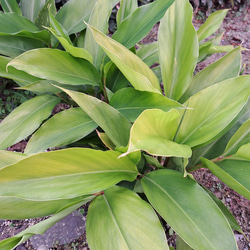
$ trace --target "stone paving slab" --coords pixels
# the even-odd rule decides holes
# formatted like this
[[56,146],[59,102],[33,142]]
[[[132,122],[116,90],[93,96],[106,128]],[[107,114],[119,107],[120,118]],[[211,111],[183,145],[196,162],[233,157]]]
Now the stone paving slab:
[[55,247],[57,244],[57,246],[67,244],[83,235],[86,229],[86,220],[84,216],[79,212],[78,211],[74,211],[74,212],[64,218],[49,229],[42,235],[36,235],[30,238],[30,241],[32,245],[35,249],[44,250]]

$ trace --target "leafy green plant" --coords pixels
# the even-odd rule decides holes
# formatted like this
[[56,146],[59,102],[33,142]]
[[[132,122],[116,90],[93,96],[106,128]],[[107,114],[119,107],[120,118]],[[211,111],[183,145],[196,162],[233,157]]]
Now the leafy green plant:
[[[248,178],[250,169],[249,148],[249,112],[250,76],[239,76],[241,65],[241,47],[235,48],[222,58],[194,76],[193,73],[201,53],[201,42],[218,29],[225,12],[214,14],[197,32],[192,25],[192,8],[188,1],[159,0],[138,8],[135,0],[122,0],[117,18],[117,30],[112,37],[107,36],[108,20],[116,1],[109,0],[83,1],[80,9],[77,0],[71,0],[55,15],[49,11],[49,24],[46,28],[54,42],[52,48],[40,48],[29,50],[12,59],[2,58],[2,74],[17,81],[22,89],[33,91],[37,96],[23,103],[0,123],[0,203],[1,219],[22,219],[54,215],[49,218],[0,243],[0,249],[12,249],[35,234],[41,234],[58,221],[87,202],[91,202],[88,210],[86,230],[88,243],[91,249],[169,249],[161,220],[166,222],[177,233],[177,249],[238,249],[232,229],[243,233],[237,222],[220,200],[193,179],[192,172],[201,168],[208,168],[226,184],[248,199],[250,195]],[[159,20],[158,42],[135,49],[136,45]],[[23,154],[5,151],[7,147],[25,138],[32,135]],[[50,117],[52,109],[60,102],[66,102],[71,108]],[[43,152],[55,146],[60,149],[50,152]]]

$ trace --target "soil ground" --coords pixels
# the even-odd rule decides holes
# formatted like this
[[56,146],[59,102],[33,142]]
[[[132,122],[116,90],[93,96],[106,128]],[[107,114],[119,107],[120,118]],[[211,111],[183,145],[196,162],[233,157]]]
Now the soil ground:
[[[218,198],[222,200],[232,213],[241,227],[246,236],[250,239],[250,201],[249,201],[232,190],[219,180],[207,170],[202,169],[195,172],[194,176],[198,182],[214,193]],[[250,49],[250,7],[245,7],[240,11],[230,10],[223,23],[219,31],[221,32],[225,32],[222,41],[222,45],[233,45],[237,46],[241,44],[245,48]],[[42,219],[35,219],[31,220],[17,220],[13,221],[9,220],[4,220],[0,221],[0,240],[13,236],[19,232],[32,225],[38,223]],[[64,246],[57,246],[53,249],[64,249],[68,250],[71,249],[82,249],[87,250],[88,248],[85,234]],[[235,231],[235,236],[237,240],[239,250],[246,250],[250,249],[250,243],[239,233]],[[242,51],[242,59],[245,69],[244,74],[250,74],[250,50]],[[220,53],[212,56],[198,65],[197,70],[201,70],[209,64],[220,58],[224,54]],[[158,25],[155,26],[147,37],[142,41],[145,43],[149,43],[157,40],[157,35]],[[204,21],[203,16],[197,15],[193,22],[195,27],[199,27]],[[22,151],[25,146],[25,142],[22,142],[10,148],[9,150]],[[167,231],[169,245],[175,245],[174,238],[174,233],[168,230]],[[28,240],[27,242],[18,247],[17,250],[34,249]],[[88,207],[82,207],[86,211]]]

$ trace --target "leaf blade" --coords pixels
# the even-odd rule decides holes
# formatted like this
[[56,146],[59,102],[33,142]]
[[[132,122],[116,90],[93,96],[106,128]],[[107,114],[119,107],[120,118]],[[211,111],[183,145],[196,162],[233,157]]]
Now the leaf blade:
[[242,76],[230,79],[229,79],[211,86],[193,95],[184,105],[188,106],[190,109],[186,110],[176,138],[176,142],[184,143],[192,147],[205,143],[212,139],[224,129],[239,113],[247,102],[250,92],[250,85],[249,76]]
[[59,103],[59,98],[48,95],[41,95],[27,101],[22,104],[13,111],[1,122],[0,127],[0,149],[5,149],[10,146],[18,142],[23,139],[24,139],[37,129],[41,122],[47,118],[51,113],[55,105]]
[[36,154],[26,158],[12,165],[7,166],[1,169],[0,184],[0,196],[8,196],[39,201],[45,201],[75,198],[84,195],[96,193],[109,187],[123,180],[133,181],[137,175],[137,170],[135,164],[127,157],[121,159],[117,159],[120,153],[113,151],[101,151],[84,148],[73,148],[69,149]]
[[96,98],[90,96],[82,93],[71,91],[61,88],[64,91],[71,96],[86,113],[105,131],[108,136],[116,146],[126,146],[128,142],[131,125],[129,121],[118,111],[109,105]]
[[72,108],[61,112],[55,115],[49,120],[42,125],[31,138],[28,143],[25,149],[25,153],[29,154],[34,153],[42,152],[47,149],[51,147],[58,147],[66,145],[74,142],[84,137],[96,129],[97,125],[81,108]]
[[14,59],[9,63],[7,67],[14,67],[18,69],[26,72],[30,74],[44,79],[53,80],[63,84],[78,85],[87,84],[95,86],[99,86],[99,74],[91,63],[83,59],[79,58],[75,58],[69,54],[67,52],[55,49],[43,48],[45,49],[38,49],[27,52]]
[[193,180],[189,178],[184,178],[180,172],[165,169],[155,171],[148,174],[142,179],[142,185],[147,197],[153,206],[177,233],[183,239],[194,249],[237,249],[237,245],[232,231],[228,222],[218,207],[204,190]]
[[124,75],[131,83],[137,90],[148,91],[152,92],[161,93],[160,85],[157,78],[149,67],[139,58],[132,52],[127,49],[122,45],[100,32],[95,28],[88,25],[91,30],[94,37],[97,43],[102,47],[105,52],[116,65]]
[[161,21],[159,29],[158,42],[159,58],[160,62],[164,88],[166,96],[170,98],[178,101],[179,99],[188,87],[192,79],[198,56],[198,41],[195,30],[192,24],[192,16],[193,14],[191,4],[186,0],[185,1],[177,0],[172,5],[167,11]]
[[168,156],[184,157],[189,159],[192,153],[191,149],[186,145],[182,145],[174,142],[174,137],[178,127],[179,119],[179,112],[173,109],[167,112],[160,110],[154,109],[149,110],[145,110],[137,119],[134,123],[131,129],[129,142],[127,154],[134,151],[143,150],[153,155],[170,157]]
[[[87,236],[90,247],[94,249],[117,249],[168,249],[164,232],[156,215],[150,205],[145,202],[137,195],[133,192],[125,188],[115,186],[104,191],[104,195],[101,195],[94,200],[91,204],[89,210],[86,228],[87,228]],[[103,229],[108,225],[109,230]],[[100,207],[103,211],[100,215]]]

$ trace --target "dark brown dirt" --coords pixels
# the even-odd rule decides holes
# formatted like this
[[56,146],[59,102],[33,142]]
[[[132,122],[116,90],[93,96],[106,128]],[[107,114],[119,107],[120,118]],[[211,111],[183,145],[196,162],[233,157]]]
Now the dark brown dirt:
[[[215,194],[218,198],[222,200],[232,213],[241,227],[246,236],[250,239],[250,201],[239,195],[239,194],[232,190],[219,180],[206,169],[202,169],[195,172],[194,175],[195,179],[204,186]],[[225,31],[222,41],[223,46],[231,44],[237,46],[241,44],[244,48],[250,49],[250,8],[246,7],[240,11],[230,10],[223,23],[219,31],[220,33]],[[30,220],[4,220],[0,221],[0,240],[13,236],[28,227],[38,223],[42,219],[34,219]],[[55,249],[61,250],[66,249],[80,249],[85,250],[89,249],[87,245],[86,236],[85,234],[74,241],[62,246],[57,246]],[[250,244],[240,233],[235,232],[239,250],[245,250],[250,249]],[[245,65],[245,69],[243,74],[250,74],[250,50],[242,51],[242,57],[243,65]],[[198,65],[197,68],[198,71],[202,69],[219,58],[224,55],[221,53],[212,56]],[[145,43],[150,43],[157,40],[158,25],[155,26],[150,33],[142,42]],[[10,150],[14,150],[20,152],[22,152],[25,146],[25,142],[21,142],[11,147]],[[34,249],[31,245],[29,240],[27,242],[18,247],[17,250]],[[169,236],[169,241],[170,245],[174,245],[174,233],[170,230],[166,229]],[[205,21],[197,16],[193,21],[195,27],[198,27]]]

